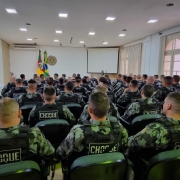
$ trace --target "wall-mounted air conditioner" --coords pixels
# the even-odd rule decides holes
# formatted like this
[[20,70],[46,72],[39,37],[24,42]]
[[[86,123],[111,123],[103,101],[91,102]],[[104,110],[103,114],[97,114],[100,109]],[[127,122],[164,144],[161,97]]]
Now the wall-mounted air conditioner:
[[38,46],[35,44],[13,44],[13,49],[20,50],[32,50],[33,51],[38,50]]

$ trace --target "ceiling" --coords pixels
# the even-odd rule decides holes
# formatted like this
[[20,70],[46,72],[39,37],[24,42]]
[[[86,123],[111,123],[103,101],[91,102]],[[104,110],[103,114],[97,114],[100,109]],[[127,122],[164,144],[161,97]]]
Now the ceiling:
[[[159,32],[160,31],[176,26],[180,24],[180,0],[169,1],[171,0],[0,0],[0,38],[10,44],[17,43],[36,43],[40,45],[60,46],[59,45],[65,46],[82,47],[84,46],[78,42],[81,40],[85,41],[86,47],[95,47],[120,46]],[[17,14],[8,14],[4,8],[14,8],[17,10]],[[151,24],[145,23],[151,19],[158,19],[158,23]],[[58,13],[68,13],[68,18],[60,18]],[[107,16],[113,16],[117,18],[113,21],[107,21],[105,20]],[[118,34],[123,33],[122,29],[127,29],[126,36],[124,37],[119,37]],[[91,30],[97,33],[93,36],[88,35]],[[73,44],[69,44],[70,38],[74,35]],[[171,7],[165,5],[169,3],[175,3],[175,6]],[[19,30],[21,28],[27,28],[28,32],[23,32]],[[62,34],[56,34],[55,30],[62,30]],[[109,45],[103,45],[101,41],[107,41]],[[27,41],[27,38],[38,38],[31,41]],[[59,43],[53,41],[58,38]],[[31,25],[27,27],[26,23],[30,23]]]

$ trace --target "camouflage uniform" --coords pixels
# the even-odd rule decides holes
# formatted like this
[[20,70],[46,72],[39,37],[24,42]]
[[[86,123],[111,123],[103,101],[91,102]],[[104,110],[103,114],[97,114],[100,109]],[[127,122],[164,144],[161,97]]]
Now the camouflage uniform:
[[[29,141],[29,150],[32,154],[36,155],[45,156],[53,155],[55,150],[54,148],[48,140],[46,140],[44,136],[37,126],[36,128],[33,128],[29,129],[28,133]],[[3,139],[7,137],[12,137],[17,134],[19,134],[19,126],[14,126],[10,128],[0,129],[0,138]]]
[[[147,154],[143,156],[149,157],[149,158],[159,153],[158,150],[162,150],[179,149],[180,139],[179,133],[180,135],[180,121],[175,119],[170,118],[163,116],[161,120],[162,122],[163,123],[157,122],[159,121],[147,125],[145,128],[135,135],[129,137],[128,142],[128,147],[131,152],[136,152],[140,151],[142,153],[140,150],[146,149],[148,151],[143,151],[145,152],[149,151],[150,154],[152,153],[152,155],[149,155],[146,153],[143,154]],[[166,121],[170,126],[168,127],[162,124]],[[173,137],[176,137],[174,144],[173,143]],[[171,144],[172,144],[174,145],[171,148]],[[153,153],[152,151],[154,150],[155,152]],[[168,128],[171,127],[171,130]],[[175,143],[178,142],[177,144]]]
[[115,86],[112,87],[114,88],[113,92],[116,93],[120,88],[124,87],[125,87],[125,88],[129,86],[127,86],[121,81],[117,82]]
[[[120,119],[120,115],[118,111],[116,106],[111,102],[110,103],[110,108],[107,115],[116,117],[118,121]],[[82,121],[89,120],[90,120],[90,116],[88,112],[88,106],[87,104],[84,108],[84,109],[79,119],[79,123],[82,123]]]
[[125,87],[122,87],[119,89],[118,90],[114,95],[116,102],[117,100],[123,93],[125,89],[126,88],[128,87],[123,86]]
[[128,93],[123,93],[117,100],[117,104],[122,105],[126,106],[125,107],[130,103],[132,102],[133,97],[137,99],[140,99],[141,97],[141,95],[139,91],[134,92],[130,91],[126,92]]
[[32,99],[31,104],[33,104],[33,102],[43,102],[43,99],[42,99],[40,94],[38,93],[28,93],[24,96],[25,95],[20,95],[18,99],[19,106],[22,107],[25,103],[23,99],[25,98],[23,97],[26,97],[30,99]]
[[[147,99],[142,99],[137,102],[132,103],[129,107],[125,112],[123,116],[121,117],[126,121],[131,122],[134,118],[140,115],[147,114],[160,114],[161,110],[161,104],[154,100],[155,99],[149,98],[145,98]],[[142,102],[144,107],[144,108],[148,108],[146,109],[142,109]],[[152,106],[149,109],[148,105]]]
[[[85,138],[83,128],[84,130],[83,125],[75,125],[71,130],[67,137],[61,144],[58,148],[56,152],[56,153],[64,159],[71,155],[73,152],[73,151],[77,152],[81,152],[83,151],[85,147],[83,142]],[[107,126],[103,131],[103,134],[109,134],[111,131],[111,125],[109,120],[107,120],[104,122],[102,122],[90,119],[90,124],[92,124],[91,129],[96,133],[100,132],[99,131],[99,129],[98,125],[102,125]],[[122,147],[126,147],[127,145],[128,134],[125,128],[120,124],[120,131],[122,134],[121,138],[119,142],[122,146]]]
[[162,82],[160,80],[156,80],[155,79],[154,84],[160,88],[161,86],[162,88]]
[[176,92],[180,92],[180,84],[173,84],[172,86]]
[[[54,87],[56,91],[56,96],[59,96],[61,94],[60,89],[56,86],[54,86]],[[45,85],[43,86],[45,87],[40,89],[40,93],[43,94],[44,88],[48,87],[50,86]]]
[[24,95],[22,94],[27,94],[26,88],[24,87],[14,87],[7,93],[7,97],[14,98],[12,99],[18,100],[19,96]]
[[[66,106],[62,105],[63,115],[65,120],[67,120],[70,124],[74,124],[75,120],[76,120],[74,116]],[[35,112],[37,107],[37,104],[31,111],[29,115],[29,119],[28,120],[31,126],[33,126],[40,120],[38,119],[37,119],[33,116],[35,116]],[[54,103],[50,105],[49,103],[49,106],[55,105],[58,106],[58,104]],[[43,104],[42,107],[45,106],[47,106],[47,104]],[[46,108],[45,111],[47,111],[46,109],[48,108],[44,107]],[[45,120],[47,119],[43,119],[41,120]],[[41,111],[43,110],[42,108]],[[59,118],[61,118],[60,116]]]
[[155,92],[153,96],[151,96],[155,99],[156,99],[161,102],[164,101],[164,100],[170,92],[174,92],[176,90],[174,88],[170,86],[171,87],[163,87],[159,89],[156,91]]
[[7,83],[9,84],[5,85],[1,92],[1,94],[4,98],[5,96],[5,94],[11,90],[11,88],[15,87],[15,83]]
[[139,90],[147,83],[141,80],[138,81],[138,86]]
[[68,97],[74,97],[74,96],[78,97],[77,100],[78,102],[77,103],[81,105],[83,108],[85,105],[85,103],[83,99],[79,94],[75,94],[72,92],[62,92],[64,93],[60,93],[62,94],[60,95],[56,98],[56,102],[61,102],[61,100],[60,100],[63,96]]

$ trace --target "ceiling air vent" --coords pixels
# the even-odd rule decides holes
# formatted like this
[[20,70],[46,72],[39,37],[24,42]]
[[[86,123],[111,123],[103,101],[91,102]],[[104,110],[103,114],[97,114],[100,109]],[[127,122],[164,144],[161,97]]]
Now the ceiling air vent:
[[14,49],[19,50],[30,50],[34,51],[38,49],[38,46],[35,44],[14,44],[13,47]]

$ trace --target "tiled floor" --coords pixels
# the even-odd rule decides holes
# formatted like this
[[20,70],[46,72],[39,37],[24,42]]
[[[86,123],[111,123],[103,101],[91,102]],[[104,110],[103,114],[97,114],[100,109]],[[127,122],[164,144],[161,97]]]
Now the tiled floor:
[[[58,164],[56,164],[56,168],[54,180],[62,180],[63,178],[62,171],[60,163]],[[47,178],[49,179],[47,180],[51,180],[51,176]]]

